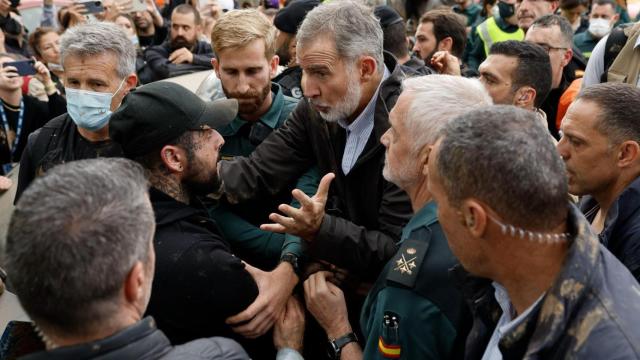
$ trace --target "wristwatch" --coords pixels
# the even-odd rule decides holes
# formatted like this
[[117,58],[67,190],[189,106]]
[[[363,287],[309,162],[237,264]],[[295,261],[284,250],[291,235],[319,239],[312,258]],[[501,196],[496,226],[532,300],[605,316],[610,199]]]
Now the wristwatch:
[[287,253],[283,255],[282,255],[280,259],[280,262],[287,262],[291,264],[293,268],[295,274],[300,275],[300,270],[298,262],[298,256],[292,253]]
[[339,360],[341,353],[343,347],[352,342],[357,342],[358,340],[356,335],[353,331],[347,334],[335,339],[329,339],[329,343],[327,351],[329,357],[334,360]]

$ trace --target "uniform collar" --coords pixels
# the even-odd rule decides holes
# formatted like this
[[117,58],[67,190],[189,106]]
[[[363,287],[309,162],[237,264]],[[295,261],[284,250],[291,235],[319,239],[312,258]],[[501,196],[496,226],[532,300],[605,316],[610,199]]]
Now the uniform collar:
[[437,216],[437,206],[435,201],[430,201],[421,208],[421,209],[416,212],[403,229],[402,234],[402,239],[408,238],[412,231],[420,227],[427,227],[433,224],[438,221]]
[[[260,117],[259,121],[263,123],[272,129],[274,129],[278,126],[278,122],[283,106],[284,96],[279,84],[271,82],[271,90],[273,98],[270,108],[265,114]],[[233,121],[219,130],[222,136],[230,136],[234,135],[239,131],[241,127],[248,123],[246,122],[248,121],[241,119],[238,115]]]

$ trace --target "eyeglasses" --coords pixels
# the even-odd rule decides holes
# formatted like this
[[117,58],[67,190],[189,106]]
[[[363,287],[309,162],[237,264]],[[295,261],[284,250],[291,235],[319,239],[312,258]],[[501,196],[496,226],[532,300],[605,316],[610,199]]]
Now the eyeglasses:
[[546,51],[544,52],[550,53],[551,50],[565,50],[568,48],[566,47],[554,47],[550,45],[543,43],[533,43],[537,45],[538,45],[544,49]]

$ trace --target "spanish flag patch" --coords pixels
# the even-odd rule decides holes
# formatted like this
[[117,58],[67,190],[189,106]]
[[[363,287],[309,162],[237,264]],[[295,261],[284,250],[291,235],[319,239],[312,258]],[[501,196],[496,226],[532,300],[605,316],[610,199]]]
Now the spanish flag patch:
[[385,344],[384,340],[383,339],[381,335],[379,338],[378,345],[378,349],[379,351],[383,357],[388,358],[395,359],[400,358],[401,350],[401,346],[399,345],[391,345]]

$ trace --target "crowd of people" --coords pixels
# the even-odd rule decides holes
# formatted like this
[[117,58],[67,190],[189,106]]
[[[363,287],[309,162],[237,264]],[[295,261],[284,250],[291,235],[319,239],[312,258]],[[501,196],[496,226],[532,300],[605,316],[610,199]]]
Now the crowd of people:
[[[407,0],[402,9],[372,0],[219,1],[102,0],[103,11],[92,13],[87,4],[75,3],[57,9],[52,1],[44,0],[41,28],[26,29],[13,2],[0,0],[1,43],[0,67],[0,191],[16,186],[15,204],[0,269],[0,291],[14,291],[32,323],[10,323],[0,341],[0,358],[51,359],[484,359],[640,359],[640,54],[640,23],[631,23],[625,3],[608,0],[465,0],[437,3]],[[209,70],[189,89],[167,79]],[[4,176],[19,170],[16,184]]]

